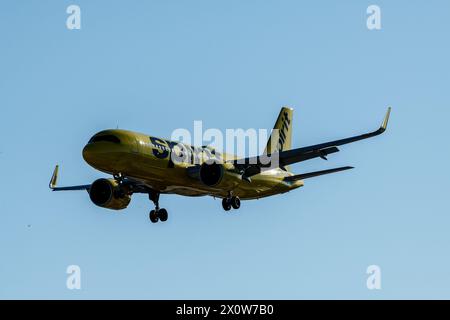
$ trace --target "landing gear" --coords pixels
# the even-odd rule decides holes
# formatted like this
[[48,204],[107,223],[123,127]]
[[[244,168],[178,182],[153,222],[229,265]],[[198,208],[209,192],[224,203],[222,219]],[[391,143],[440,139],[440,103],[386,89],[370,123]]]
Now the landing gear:
[[229,211],[231,209],[231,205],[230,200],[229,198],[223,198],[222,200],[222,204],[223,208],[225,211]]
[[239,197],[235,196],[234,195],[231,199],[231,206],[235,209],[239,209],[240,207],[240,201]]
[[152,223],[155,223],[159,221],[163,222],[167,221],[168,217],[168,213],[166,209],[162,208],[161,209],[155,210],[151,210],[149,214],[149,218]]
[[152,192],[148,194],[150,199],[155,205],[155,210],[151,210],[149,214],[149,218],[152,223],[155,223],[159,221],[163,222],[167,221],[168,217],[168,213],[166,209],[162,208],[159,208],[159,196],[160,194],[156,192]]
[[160,209],[157,213],[160,220],[160,221],[164,222],[167,221],[168,217],[168,213],[166,209],[162,208],[163,209]]
[[238,196],[230,196],[232,197],[223,198],[222,201],[222,206],[225,211],[229,211],[231,208],[238,209],[240,208],[240,200]]
[[149,214],[149,218],[152,223],[155,223],[159,221],[159,218],[157,212],[155,210],[151,210]]

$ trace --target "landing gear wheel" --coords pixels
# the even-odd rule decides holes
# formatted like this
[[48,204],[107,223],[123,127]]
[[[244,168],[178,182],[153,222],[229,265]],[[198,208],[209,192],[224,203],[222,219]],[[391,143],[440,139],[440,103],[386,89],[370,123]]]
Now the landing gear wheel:
[[239,209],[240,207],[240,201],[239,197],[235,196],[233,196],[230,200],[231,206],[235,209]]
[[167,221],[168,217],[168,213],[166,209],[163,208],[161,209],[157,212],[158,218],[159,216],[160,221],[164,222]]
[[149,214],[150,221],[153,223],[157,223],[159,219],[158,217],[158,213],[154,210],[151,210]]
[[223,208],[225,211],[229,211],[231,208],[231,204],[229,199],[227,198],[223,198],[222,200],[222,204]]

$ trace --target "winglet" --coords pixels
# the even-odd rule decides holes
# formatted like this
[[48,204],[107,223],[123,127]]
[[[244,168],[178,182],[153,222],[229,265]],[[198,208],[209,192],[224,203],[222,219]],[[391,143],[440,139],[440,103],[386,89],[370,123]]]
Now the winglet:
[[49,184],[49,188],[53,190],[54,189],[56,188],[57,181],[58,175],[59,165],[56,165],[52,175],[52,177]]
[[382,124],[380,128],[381,132],[384,132],[386,130],[390,114],[391,110],[391,107],[388,107],[385,117]]

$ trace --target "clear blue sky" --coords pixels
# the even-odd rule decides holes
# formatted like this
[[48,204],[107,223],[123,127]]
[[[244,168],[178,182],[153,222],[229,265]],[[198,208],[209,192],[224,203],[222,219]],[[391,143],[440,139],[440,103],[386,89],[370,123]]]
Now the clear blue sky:
[[[4,1],[0,13],[0,161],[3,175],[0,187],[0,298],[140,298],[159,299],[182,298],[364,298],[450,298],[449,169],[450,70],[449,1],[151,1]],[[105,175],[88,166],[81,157],[82,147],[95,132],[116,126],[168,138],[174,128],[191,128],[194,120],[202,120],[206,128],[271,128],[282,105],[294,106],[294,146],[299,147],[370,130],[378,127],[388,105],[393,107],[389,129],[384,136],[341,147],[341,153],[329,156],[329,161],[313,160],[292,166],[296,173],[345,165],[356,166],[352,171],[306,180],[305,187],[281,196],[243,203],[240,210],[225,214],[218,199],[161,196],[161,205],[169,210],[170,217],[167,223],[151,224],[147,217],[152,205],[144,195],[135,195],[130,206],[119,214],[93,205],[85,192],[52,193],[46,187],[55,163],[61,164],[60,184],[85,184]],[[366,27],[366,9],[372,3],[382,7],[382,31],[369,31]],[[65,27],[67,5],[75,3],[81,7],[82,29],[70,31]],[[366,289],[366,267],[373,264],[382,267],[382,291]],[[73,263],[82,269],[82,291],[66,289],[66,268]]]

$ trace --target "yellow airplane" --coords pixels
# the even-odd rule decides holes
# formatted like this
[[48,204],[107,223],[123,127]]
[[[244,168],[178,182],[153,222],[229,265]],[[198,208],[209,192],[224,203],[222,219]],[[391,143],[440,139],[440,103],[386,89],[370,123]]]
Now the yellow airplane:
[[154,204],[156,209],[150,211],[149,217],[152,223],[168,220],[167,210],[159,207],[159,194],[175,194],[187,196],[211,196],[221,198],[224,211],[240,208],[240,200],[257,199],[287,192],[304,185],[304,179],[354,168],[348,166],[294,175],[287,166],[295,163],[319,157],[326,160],[328,155],[339,151],[338,146],[379,135],[386,130],[391,108],[389,108],[380,128],[372,132],[306,147],[291,149],[293,108],[282,107],[263,155],[255,157],[239,158],[233,155],[221,154],[209,146],[195,147],[185,144],[130,131],[116,129],[104,130],[94,135],[83,149],[82,154],[86,162],[96,169],[112,175],[112,178],[101,178],[88,185],[57,187],[58,164],[55,168],[49,186],[52,191],[86,190],[94,204],[109,209],[119,210],[127,207],[134,193],[146,193]]

